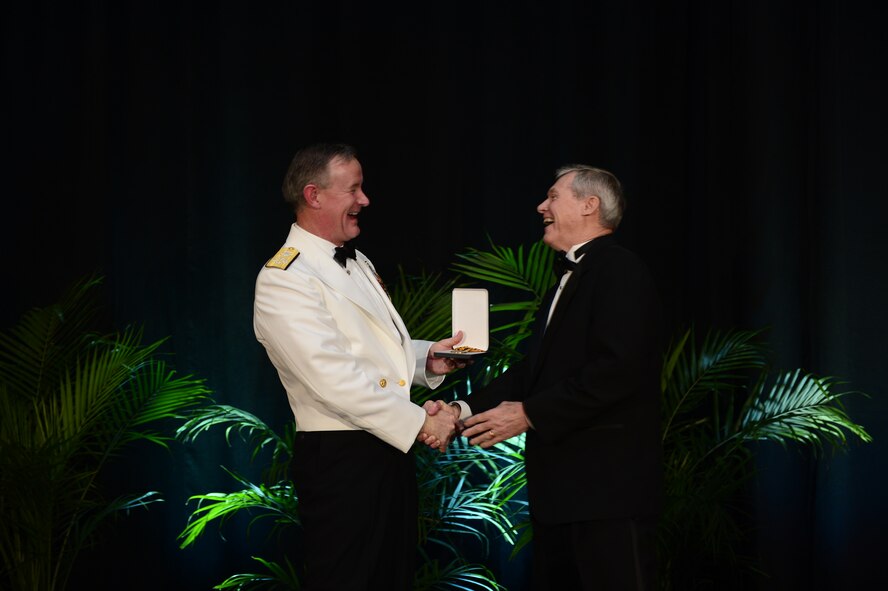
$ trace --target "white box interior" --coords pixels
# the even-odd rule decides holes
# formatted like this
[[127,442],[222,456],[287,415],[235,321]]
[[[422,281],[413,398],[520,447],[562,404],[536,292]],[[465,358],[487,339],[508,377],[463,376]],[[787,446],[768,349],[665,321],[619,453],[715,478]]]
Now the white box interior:
[[456,345],[457,347],[464,346],[472,347],[486,351],[489,346],[489,313],[488,290],[479,288],[455,288],[452,292],[452,326],[453,334],[460,330],[464,333],[463,341]]

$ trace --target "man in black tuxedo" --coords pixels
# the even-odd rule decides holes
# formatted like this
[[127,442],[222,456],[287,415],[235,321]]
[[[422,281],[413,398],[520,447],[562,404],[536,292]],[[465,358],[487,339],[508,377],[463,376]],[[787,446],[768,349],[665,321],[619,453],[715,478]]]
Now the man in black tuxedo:
[[541,306],[529,354],[486,388],[447,408],[464,419],[463,437],[485,448],[525,432],[529,503],[533,529],[534,579],[536,588],[557,590],[598,589],[656,589],[655,528],[661,500],[662,462],[660,419],[661,311],[653,279],[640,258],[617,243],[613,234],[623,216],[624,200],[619,180],[607,171],[579,164],[558,169],[556,180],[537,210],[543,217],[545,243],[558,252],[564,272]]

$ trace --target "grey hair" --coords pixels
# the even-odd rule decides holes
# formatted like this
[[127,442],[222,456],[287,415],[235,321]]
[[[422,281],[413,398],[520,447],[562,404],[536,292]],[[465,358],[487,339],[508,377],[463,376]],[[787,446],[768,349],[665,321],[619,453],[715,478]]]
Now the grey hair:
[[615,230],[621,222],[626,205],[621,183],[614,174],[602,169],[586,165],[576,164],[559,167],[556,172],[556,180],[572,172],[576,173],[571,188],[578,199],[594,195],[600,198],[600,220],[603,226],[611,230]]

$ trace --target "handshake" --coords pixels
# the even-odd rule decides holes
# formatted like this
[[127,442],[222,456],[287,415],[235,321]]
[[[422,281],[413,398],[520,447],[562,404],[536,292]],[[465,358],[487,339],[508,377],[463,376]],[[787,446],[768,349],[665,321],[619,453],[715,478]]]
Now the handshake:
[[464,421],[460,420],[461,408],[440,400],[426,402],[423,406],[427,413],[423,427],[417,437],[417,441],[443,452],[457,435],[467,437],[469,444],[487,448],[525,432],[534,427],[525,413],[523,403],[519,401],[503,401],[495,408],[470,416]]
[[441,400],[433,401],[429,400],[424,403],[423,408],[427,413],[423,426],[417,437],[417,441],[443,452],[453,439],[462,432],[464,426],[460,420],[460,408],[449,404]]

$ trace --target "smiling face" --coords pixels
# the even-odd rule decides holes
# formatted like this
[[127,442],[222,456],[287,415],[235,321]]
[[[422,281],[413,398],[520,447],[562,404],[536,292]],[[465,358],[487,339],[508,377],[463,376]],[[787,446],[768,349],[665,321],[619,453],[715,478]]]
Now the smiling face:
[[594,235],[597,216],[593,215],[596,211],[598,198],[594,196],[577,198],[572,187],[575,171],[560,177],[548,191],[546,199],[538,205],[537,210],[542,216],[544,227],[543,242],[556,251],[568,251],[572,246],[591,239]]
[[329,162],[327,180],[323,187],[315,185],[316,193],[308,199],[310,206],[316,211],[317,234],[338,246],[360,235],[358,219],[359,212],[370,203],[362,188],[363,177],[361,165],[357,159],[345,160],[337,157]]

